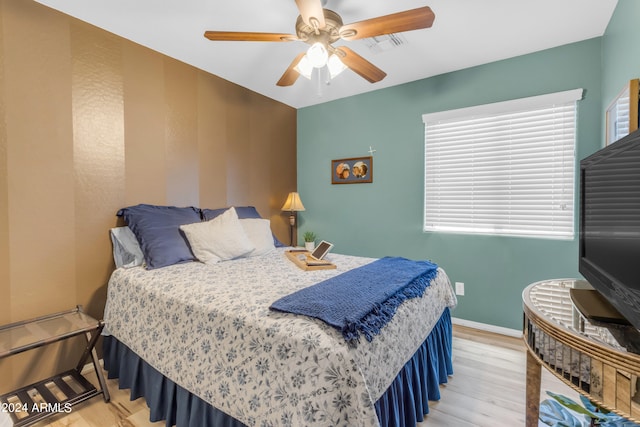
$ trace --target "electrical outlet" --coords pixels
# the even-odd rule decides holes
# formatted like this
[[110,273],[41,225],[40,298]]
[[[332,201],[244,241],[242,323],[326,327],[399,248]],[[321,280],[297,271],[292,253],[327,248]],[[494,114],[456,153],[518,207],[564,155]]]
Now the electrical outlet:
[[464,283],[460,282],[455,282],[455,291],[456,295],[464,295]]

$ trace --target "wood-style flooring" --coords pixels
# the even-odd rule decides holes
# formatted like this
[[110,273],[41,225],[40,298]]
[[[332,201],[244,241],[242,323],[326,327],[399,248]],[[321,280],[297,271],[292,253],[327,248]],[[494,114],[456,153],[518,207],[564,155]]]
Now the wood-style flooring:
[[[522,340],[455,325],[454,329],[453,352],[454,374],[445,385],[441,386],[441,401],[430,403],[430,411],[424,422],[420,423],[418,427],[513,427],[524,426],[525,402],[525,373],[526,353]],[[165,426],[164,422],[151,423],[146,402],[141,398],[134,401],[129,401],[129,390],[118,390],[117,380],[108,380],[111,402],[107,404],[98,397],[77,406],[67,416],[62,414],[36,424],[37,427],[134,427]],[[547,399],[545,390],[555,391],[575,399],[576,393],[543,369],[541,400]]]

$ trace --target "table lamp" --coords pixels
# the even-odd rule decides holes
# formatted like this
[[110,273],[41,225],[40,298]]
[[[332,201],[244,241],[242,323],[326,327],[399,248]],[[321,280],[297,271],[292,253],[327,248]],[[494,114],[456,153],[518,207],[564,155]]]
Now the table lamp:
[[294,246],[293,241],[293,232],[295,224],[296,216],[296,212],[305,210],[304,206],[301,201],[299,194],[296,192],[290,192],[281,210],[290,212],[289,220],[290,224],[290,246]]

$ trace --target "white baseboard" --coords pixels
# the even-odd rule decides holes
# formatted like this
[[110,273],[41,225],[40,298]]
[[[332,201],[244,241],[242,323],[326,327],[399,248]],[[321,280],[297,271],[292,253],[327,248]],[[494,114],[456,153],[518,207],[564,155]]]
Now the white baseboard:
[[502,327],[483,323],[471,321],[454,317],[452,317],[452,323],[458,325],[485,331],[504,335],[517,338],[522,338],[522,331],[520,330]]

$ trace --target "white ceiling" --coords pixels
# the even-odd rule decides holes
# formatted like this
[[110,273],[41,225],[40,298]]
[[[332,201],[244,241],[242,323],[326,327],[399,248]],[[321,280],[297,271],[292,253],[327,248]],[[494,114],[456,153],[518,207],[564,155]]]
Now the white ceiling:
[[301,42],[213,42],[202,37],[205,30],[274,32],[295,34],[295,23],[298,13],[294,0],[57,0],[35,0],[41,3],[247,88],[296,108],[304,107],[474,66],[603,35],[618,0],[369,0],[326,0],[326,7],[340,14],[345,24],[428,5],[434,11],[436,18],[432,28],[401,33],[407,43],[393,50],[373,53],[362,40],[347,42],[339,41],[333,45],[345,44],[387,73],[387,78],[372,85],[349,69],[327,84],[301,77],[291,87],[279,87],[275,84],[296,55],[309,47]]

